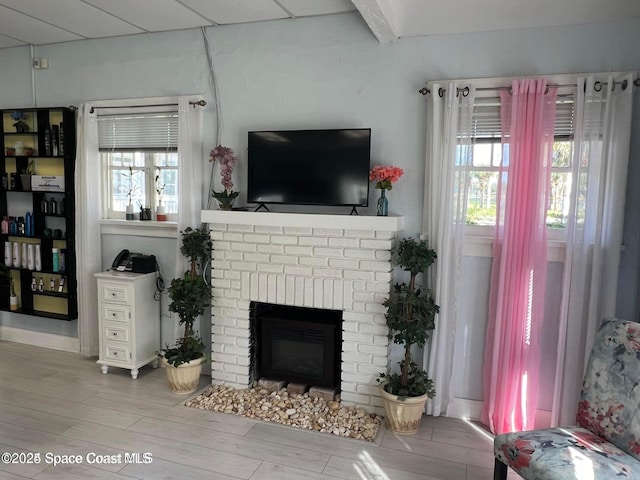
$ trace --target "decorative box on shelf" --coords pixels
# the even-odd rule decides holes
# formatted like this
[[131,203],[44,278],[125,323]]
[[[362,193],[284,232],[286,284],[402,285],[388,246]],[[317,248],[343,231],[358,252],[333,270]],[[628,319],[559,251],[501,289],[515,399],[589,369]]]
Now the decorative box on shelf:
[[64,176],[50,176],[32,175],[32,183],[31,187],[33,191],[37,191],[58,192],[64,193],[64,184],[65,186]]

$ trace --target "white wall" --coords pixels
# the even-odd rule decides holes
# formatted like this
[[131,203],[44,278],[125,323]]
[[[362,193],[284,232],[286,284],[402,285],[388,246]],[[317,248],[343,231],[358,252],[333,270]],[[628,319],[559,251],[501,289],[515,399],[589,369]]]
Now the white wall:
[[[389,195],[391,213],[406,215],[406,233],[415,235],[420,229],[424,165],[425,97],[417,93],[427,80],[443,79],[627,70],[640,70],[640,20],[593,26],[578,26],[401,39],[393,45],[380,45],[356,13],[340,15],[209,28],[219,84],[224,125],[222,143],[240,153],[238,188],[245,191],[246,132],[255,129],[370,127],[373,133],[372,156],[373,164],[392,164],[405,168],[406,174]],[[215,143],[215,108],[212,103],[205,54],[199,29],[119,38],[81,41],[35,48],[35,56],[49,58],[49,70],[32,71],[28,48],[0,49],[0,108],[32,106],[31,74],[35,76],[37,106],[75,105],[90,100],[202,93],[209,102],[205,112],[205,136],[201,160],[207,166],[208,151]],[[640,189],[635,188],[640,172],[640,105],[637,93],[634,108],[635,117],[625,238],[629,244],[624,254],[618,310],[630,319],[638,316]],[[155,253],[167,267],[164,274],[170,279],[175,240],[138,241],[137,248]],[[47,319],[32,319],[25,328],[70,335],[69,327]],[[105,267],[115,251],[135,243],[125,238],[105,238]],[[13,315],[1,314],[2,325],[25,325]],[[479,331],[473,330],[473,341],[482,342]],[[171,318],[162,321],[165,332],[171,325]],[[370,205],[375,205],[375,191],[371,189]],[[481,273],[484,266],[471,267]]]

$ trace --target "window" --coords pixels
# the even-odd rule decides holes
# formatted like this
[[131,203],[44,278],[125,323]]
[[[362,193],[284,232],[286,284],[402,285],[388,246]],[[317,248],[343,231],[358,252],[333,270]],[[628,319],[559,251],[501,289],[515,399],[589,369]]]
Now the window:
[[157,205],[162,204],[169,219],[175,219],[178,209],[178,161],[177,146],[178,116],[177,112],[155,112],[98,116],[99,147],[103,174],[103,191],[105,192],[104,213],[105,218],[124,219],[127,205],[132,203],[135,213],[142,207],[151,207],[153,211]]
[[[503,155],[508,154],[508,145],[503,146],[501,140],[500,104],[498,98],[478,98],[475,105],[472,129],[472,164],[469,174],[467,198],[466,225],[492,226],[496,224],[496,204],[499,169]],[[555,141],[553,147],[549,205],[547,211],[547,228],[564,229],[569,209],[571,178],[571,165],[573,150],[573,100],[559,96],[556,106]]]

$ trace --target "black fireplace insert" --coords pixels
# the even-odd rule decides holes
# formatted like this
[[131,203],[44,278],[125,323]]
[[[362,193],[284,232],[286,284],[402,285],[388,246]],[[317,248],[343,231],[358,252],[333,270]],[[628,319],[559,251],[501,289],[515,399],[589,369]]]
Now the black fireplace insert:
[[258,377],[330,388],[337,388],[340,383],[340,371],[342,336],[342,311],[296,307],[268,304],[257,304],[255,310],[255,324],[257,332],[256,363]]

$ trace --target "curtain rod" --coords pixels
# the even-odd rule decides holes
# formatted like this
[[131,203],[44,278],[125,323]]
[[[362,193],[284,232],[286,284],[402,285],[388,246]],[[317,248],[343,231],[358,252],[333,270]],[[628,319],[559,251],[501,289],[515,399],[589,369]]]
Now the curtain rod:
[[[511,86],[505,86],[503,87],[480,87],[475,90],[479,91],[492,91],[511,90]],[[622,81],[613,81],[613,89],[617,85],[621,85],[624,91],[628,86],[628,80],[624,80]],[[602,87],[609,82],[604,82],[596,81],[594,84],[594,90],[597,92],[601,91]],[[465,87],[462,89],[458,88],[457,95],[461,93],[466,97],[469,93],[469,87]],[[565,84],[559,85],[555,84],[551,84],[548,86],[559,87],[577,87],[577,84]],[[430,89],[423,87],[417,92],[423,95],[427,95],[431,93]],[[440,97],[444,97],[445,89],[443,88],[438,88],[438,94]],[[633,81],[634,86],[640,87],[640,76]]]
[[[171,103],[167,104],[159,104],[137,105],[127,105],[117,106],[91,107],[90,113],[94,113],[96,108],[103,109],[108,109],[131,108],[137,108],[154,107],[177,106],[177,103]],[[208,103],[204,100],[194,101],[195,102],[190,101],[189,104],[193,106],[199,106],[203,107]]]

